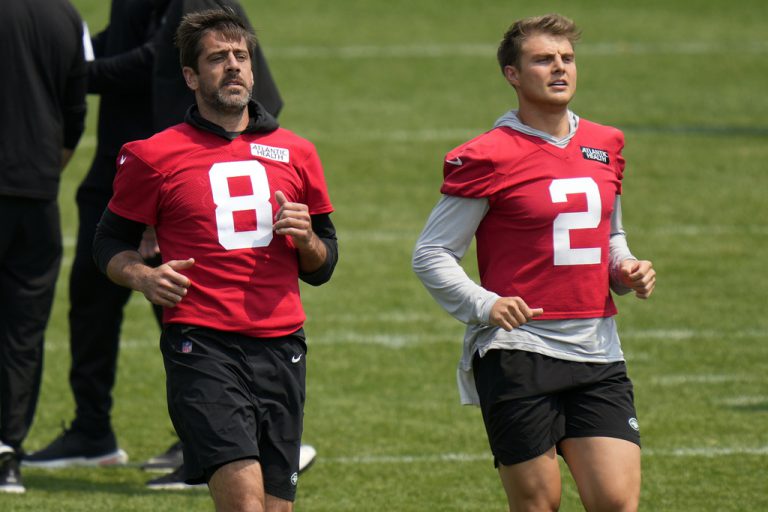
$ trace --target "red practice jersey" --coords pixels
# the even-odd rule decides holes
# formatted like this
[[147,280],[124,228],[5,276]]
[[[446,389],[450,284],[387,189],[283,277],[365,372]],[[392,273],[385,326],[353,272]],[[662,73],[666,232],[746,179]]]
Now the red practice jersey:
[[609,253],[610,221],[616,195],[620,194],[624,163],[621,153],[624,143],[623,134],[617,129],[592,123],[582,119],[574,136],[566,148],[561,149],[539,138],[505,127],[496,128],[448,152],[444,165],[443,194],[471,198],[488,198],[489,210],[476,231],[478,263],[482,286],[502,296],[520,296],[531,308],[543,308],[544,314],[536,319],[594,318],[612,316],[617,312],[609,290]]
[[302,327],[305,317],[299,296],[298,273],[298,254],[289,237],[273,234],[274,215],[278,209],[274,193],[281,190],[289,201],[307,204],[310,214],[330,213],[332,209],[319,157],[311,143],[282,128],[266,133],[244,133],[232,141],[181,123],[147,139],[126,144],[118,157],[118,170],[109,209],[120,216],[155,227],[164,262],[194,258],[195,266],[182,272],[193,282],[186,296],[174,307],[165,309],[163,322],[187,324],[240,333],[255,337],[275,337],[291,333]]

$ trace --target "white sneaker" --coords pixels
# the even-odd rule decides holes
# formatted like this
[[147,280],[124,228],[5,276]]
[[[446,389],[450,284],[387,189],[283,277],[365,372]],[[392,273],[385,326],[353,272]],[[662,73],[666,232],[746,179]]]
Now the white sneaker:
[[313,446],[306,444],[301,444],[300,448],[299,467],[299,472],[300,474],[309,468],[313,464],[315,460],[317,455],[317,451]]
[[1,442],[0,443],[0,456],[1,456],[8,453],[15,453],[15,450],[11,447]]
[[156,490],[175,490],[204,489],[209,487],[205,484],[196,484],[192,485],[184,482],[183,473],[183,467],[181,466],[170,473],[148,481],[146,485],[149,489]]

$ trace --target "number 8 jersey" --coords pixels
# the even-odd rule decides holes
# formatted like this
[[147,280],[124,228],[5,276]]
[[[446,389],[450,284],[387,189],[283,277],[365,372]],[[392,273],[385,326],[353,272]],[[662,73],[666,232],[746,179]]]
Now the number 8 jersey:
[[620,156],[624,140],[621,131],[581,119],[574,136],[565,148],[560,148],[539,138],[502,126],[478,136],[448,153],[444,165],[443,194],[471,198],[487,198],[489,210],[476,231],[478,264],[482,286],[502,296],[520,296],[532,308],[543,308],[544,314],[536,320],[607,317],[617,313],[609,289],[609,251],[610,221],[616,195],[620,193],[625,160]]
[[274,192],[282,190],[288,201],[306,204],[311,215],[329,213],[333,210],[327,191],[321,164],[314,145],[281,127],[269,132],[244,133],[232,140],[185,123],[170,128],[148,139],[125,144],[119,156],[113,196],[108,206],[112,212],[131,220],[155,227],[163,261],[195,258],[195,265],[183,273],[193,282],[186,295],[176,307],[164,309],[164,322],[193,325],[240,333],[255,337],[274,337],[293,333],[302,326],[305,318],[299,295],[297,253],[289,237],[273,234],[274,215],[278,209]]

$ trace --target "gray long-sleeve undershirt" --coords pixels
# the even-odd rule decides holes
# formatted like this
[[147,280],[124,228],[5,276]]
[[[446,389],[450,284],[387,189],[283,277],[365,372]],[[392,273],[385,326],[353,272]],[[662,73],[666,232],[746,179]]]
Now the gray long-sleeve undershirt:
[[[488,324],[492,306],[500,297],[471,280],[459,263],[466,253],[478,227],[488,210],[488,200],[443,195],[433,210],[415,247],[412,264],[414,271],[437,302],[450,314],[467,325],[464,342],[464,349],[458,372],[459,388],[462,404],[478,404],[472,373],[471,359],[477,351],[482,357],[489,349],[514,349],[531,351],[562,359],[589,362],[611,362],[624,360],[613,318],[550,320],[531,322],[509,332]],[[612,289],[619,294],[627,293],[629,289],[620,285],[616,277],[619,263],[625,259],[634,258],[629,250],[622,225],[620,196],[616,196],[611,223],[611,232],[609,244],[609,262]]]

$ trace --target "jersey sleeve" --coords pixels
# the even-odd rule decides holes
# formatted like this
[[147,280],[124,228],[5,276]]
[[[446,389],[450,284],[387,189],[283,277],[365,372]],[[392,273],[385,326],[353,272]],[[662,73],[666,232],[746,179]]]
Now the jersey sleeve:
[[309,144],[304,158],[302,159],[300,171],[304,184],[304,202],[307,206],[311,215],[330,213],[334,210],[328,193],[323,168],[318,154],[313,145]]
[[112,212],[128,219],[148,225],[155,225],[157,220],[157,212],[163,179],[161,174],[140,158],[133,150],[130,143],[123,147],[117,159],[117,171],[113,185],[113,196],[109,203],[108,207]]
[[443,166],[444,181],[440,190],[442,194],[468,198],[483,198],[488,197],[493,194],[494,175],[495,175],[493,162],[488,156],[488,152],[484,151],[476,144],[470,142],[451,151],[446,155]]

